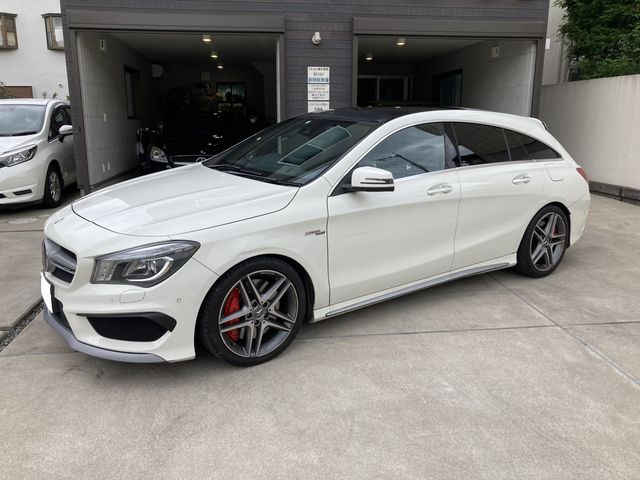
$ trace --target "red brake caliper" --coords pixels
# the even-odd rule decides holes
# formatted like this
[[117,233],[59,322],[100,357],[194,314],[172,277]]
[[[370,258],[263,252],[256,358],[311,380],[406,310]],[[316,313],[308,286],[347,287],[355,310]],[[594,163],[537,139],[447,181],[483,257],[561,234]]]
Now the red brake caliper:
[[[230,293],[225,303],[223,310],[223,316],[225,317],[230,315],[240,310],[241,309],[240,302],[240,298],[241,298],[239,289],[235,287]],[[237,342],[239,338],[240,334],[240,329],[234,329],[226,332],[228,336],[232,341]],[[232,325],[236,324],[240,322],[240,318],[227,322],[227,325]]]

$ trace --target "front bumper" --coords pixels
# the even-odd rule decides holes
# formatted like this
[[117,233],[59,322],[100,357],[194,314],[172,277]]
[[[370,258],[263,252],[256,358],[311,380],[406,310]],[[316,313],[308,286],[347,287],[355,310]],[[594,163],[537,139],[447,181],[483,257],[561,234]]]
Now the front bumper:
[[66,326],[66,322],[61,315],[57,315],[51,312],[45,306],[44,313],[44,319],[51,327],[55,331],[64,338],[70,348],[79,352],[87,354],[96,357],[114,361],[133,363],[163,363],[166,361],[155,354],[147,353],[132,353],[109,350],[86,344],[77,340],[70,328]]
[[[56,302],[48,302],[48,312],[60,312],[68,327],[65,333],[54,327],[56,331],[67,339],[72,338],[72,348],[76,349],[78,342],[87,354],[104,357],[104,351],[133,355],[129,357],[117,355],[121,361],[135,361],[142,354],[150,354],[164,361],[173,362],[195,358],[194,336],[196,323],[202,302],[217,279],[217,275],[193,258],[166,280],[152,287],[143,288],[132,285],[90,283],[96,257],[112,251],[117,251],[164,239],[159,237],[145,239],[111,232],[83,219],[75,214],[71,208],[61,210],[48,221],[45,230],[46,238],[64,248],[68,255],[73,255],[77,259],[75,273],[70,277],[56,274],[55,259],[48,256],[47,271],[42,276],[42,296],[46,303],[49,296]],[[147,328],[150,323],[140,320],[145,319],[163,325],[163,320],[171,319],[170,323],[164,323],[164,331]]]
[[32,202],[42,199],[43,193],[43,182],[45,175],[43,168],[37,158],[11,167],[4,167],[0,168],[0,205],[9,204]]

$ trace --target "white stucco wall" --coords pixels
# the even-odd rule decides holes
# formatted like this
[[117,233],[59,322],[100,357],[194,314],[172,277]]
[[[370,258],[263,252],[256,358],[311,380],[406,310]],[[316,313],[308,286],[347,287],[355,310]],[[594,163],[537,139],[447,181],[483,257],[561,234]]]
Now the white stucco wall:
[[0,11],[17,15],[16,20],[17,39],[19,48],[15,50],[0,50],[0,81],[12,86],[32,86],[34,97],[41,98],[46,92],[46,97],[51,97],[56,92],[59,99],[66,99],[68,94],[67,76],[64,51],[48,50],[45,25],[42,14],[49,13],[60,13],[60,0],[0,0]]
[[640,75],[625,76],[581,81],[544,86],[542,90],[540,110],[540,117],[548,126],[550,131],[563,145],[578,163],[584,167],[592,181],[640,189],[640,84]]
[[[489,40],[428,60],[416,76],[416,82],[423,81],[426,88],[430,89],[432,75],[458,69],[463,69],[462,92],[462,106],[530,116],[532,100],[536,47],[534,41],[498,40]],[[491,55],[491,50],[495,45],[500,48],[499,56],[494,59]]]
[[[136,129],[150,125],[154,112],[153,95],[148,95],[154,88],[151,76],[151,61],[108,33],[80,32],[77,40],[85,129],[86,146],[90,185],[92,186],[115,177],[139,166],[136,148]],[[138,71],[140,80],[139,107],[136,118],[127,118],[124,69],[125,65]],[[106,51],[100,51],[100,38],[106,40]]]

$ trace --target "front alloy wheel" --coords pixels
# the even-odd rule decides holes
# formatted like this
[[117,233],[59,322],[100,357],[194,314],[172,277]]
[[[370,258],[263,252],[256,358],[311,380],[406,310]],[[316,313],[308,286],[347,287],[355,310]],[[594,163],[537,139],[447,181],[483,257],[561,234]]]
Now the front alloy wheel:
[[203,305],[199,320],[200,337],[207,349],[216,356],[230,363],[241,365],[254,365],[273,358],[285,349],[292,341],[303,319],[306,307],[303,283],[296,271],[284,261],[276,258],[265,258],[242,264],[231,271],[220,280]]
[[59,206],[61,201],[63,186],[60,172],[56,165],[51,165],[48,169],[46,175],[44,189],[44,195],[43,200],[44,206],[50,208]]

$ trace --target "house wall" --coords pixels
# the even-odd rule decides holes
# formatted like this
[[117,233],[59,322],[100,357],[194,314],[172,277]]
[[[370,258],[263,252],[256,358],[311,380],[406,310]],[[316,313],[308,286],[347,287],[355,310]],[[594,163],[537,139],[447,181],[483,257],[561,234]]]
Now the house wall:
[[640,111],[637,107],[640,103],[640,75],[625,76],[572,82],[544,86],[541,94],[540,117],[547,125],[551,133],[558,139],[577,162],[584,167],[592,181],[631,188],[640,189],[640,134]]
[[[461,21],[471,26],[482,20],[493,22],[503,20],[512,28],[520,22],[539,22],[545,28],[550,0],[498,0],[494,1],[466,0],[447,2],[440,0],[404,0],[390,1],[348,0],[337,2],[333,0],[267,0],[253,1],[193,0],[174,1],[160,0],[60,0],[63,11],[69,8],[102,8],[124,12],[131,10],[168,11],[177,13],[256,14],[280,14],[285,16],[284,53],[285,77],[285,113],[288,117],[306,112],[307,90],[307,66],[331,66],[331,108],[352,106],[353,16],[418,18]],[[311,37],[316,30],[321,33],[322,43],[316,46],[311,43]],[[496,36],[500,36],[501,31],[495,31]],[[70,55],[67,60],[72,67]]]
[[[462,106],[523,115],[531,115],[536,47],[533,41],[487,40],[434,58],[416,67],[414,83],[414,98],[419,99],[430,99],[433,75],[459,69],[463,69],[462,90]],[[498,58],[491,58],[491,48],[498,45],[500,50]]]
[[561,37],[558,31],[564,13],[563,9],[552,3],[549,9],[549,14],[547,26],[547,48],[545,52],[542,83],[544,85],[559,83],[566,81],[567,69],[566,50]]
[[[151,62],[140,54],[108,33],[81,32],[77,39],[78,59],[81,76],[82,103],[84,114],[87,163],[90,184],[94,185],[138,166],[136,147],[136,129],[149,125],[156,113],[152,95],[144,94],[137,95],[140,101],[136,119],[127,118],[124,72],[125,65],[138,71],[139,75],[141,92],[153,92],[155,83],[151,77]],[[100,38],[106,39],[106,53],[100,50]]]
[[32,86],[34,98],[51,97],[55,94],[59,98],[64,100],[69,95],[64,51],[48,50],[45,23],[42,14],[49,13],[60,13],[60,2],[56,0],[1,0],[0,5],[0,11],[17,15],[16,22],[18,49],[10,50],[0,50],[0,82],[13,86]]

